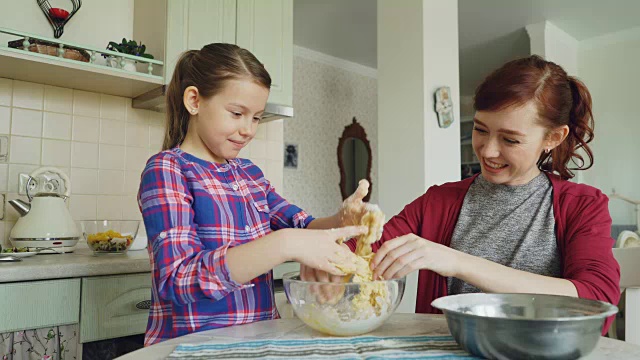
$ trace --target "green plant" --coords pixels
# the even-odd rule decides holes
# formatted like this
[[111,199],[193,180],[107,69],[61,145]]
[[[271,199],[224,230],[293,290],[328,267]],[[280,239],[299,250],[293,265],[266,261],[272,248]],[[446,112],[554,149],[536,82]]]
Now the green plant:
[[125,38],[123,38],[121,43],[117,43],[112,41],[107,45],[107,50],[109,50],[131,55],[138,56],[150,59],[154,59],[153,55],[145,53],[146,47],[141,41],[139,45],[135,40],[128,40]]

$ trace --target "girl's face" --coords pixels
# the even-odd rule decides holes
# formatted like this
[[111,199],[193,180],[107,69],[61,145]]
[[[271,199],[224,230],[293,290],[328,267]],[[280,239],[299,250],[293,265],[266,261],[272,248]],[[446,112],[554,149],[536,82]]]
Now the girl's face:
[[188,134],[194,134],[198,139],[190,139],[190,143],[203,144],[204,148],[198,150],[206,151],[212,160],[219,163],[225,163],[227,159],[236,158],[241,149],[247,145],[253,138],[262,115],[269,95],[269,90],[263,86],[249,79],[227,80],[222,91],[208,99],[199,98],[197,102],[190,105],[197,107],[197,115],[191,115]]
[[551,149],[560,144],[568,132],[568,128],[564,126],[551,132],[537,121],[537,111],[533,103],[529,102],[523,106],[515,108],[509,108],[495,112],[477,111],[474,118],[474,128],[472,138],[472,145],[477,156],[480,161],[482,174],[484,178],[493,183],[507,185],[519,185],[526,184],[540,173],[536,163],[545,149]]

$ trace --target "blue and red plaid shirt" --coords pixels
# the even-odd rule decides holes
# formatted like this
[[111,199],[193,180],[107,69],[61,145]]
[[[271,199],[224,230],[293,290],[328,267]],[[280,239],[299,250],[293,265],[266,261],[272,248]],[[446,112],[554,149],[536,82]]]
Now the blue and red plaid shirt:
[[150,158],[143,172],[138,197],[148,237],[152,272],[152,299],[145,339],[145,346],[194,332],[280,317],[275,307],[272,272],[261,275],[246,284],[236,283],[230,276],[226,261],[227,249],[267,235],[273,230],[284,228],[304,228],[314,219],[278,195],[258,167],[247,159],[232,159],[226,164],[210,163],[176,148],[158,153]]

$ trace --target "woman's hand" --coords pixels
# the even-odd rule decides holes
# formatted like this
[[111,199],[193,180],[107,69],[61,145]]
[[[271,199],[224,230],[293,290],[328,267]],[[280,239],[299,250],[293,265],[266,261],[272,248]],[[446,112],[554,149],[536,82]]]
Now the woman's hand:
[[[347,276],[333,275],[325,271],[315,269],[301,264],[300,273],[301,280],[312,282],[323,282],[329,284],[314,284],[310,286],[310,290],[316,297],[319,304],[323,304],[327,303],[332,304],[336,304],[342,297],[345,291],[345,286],[335,285],[345,283],[349,280]],[[332,285],[328,283],[336,283]]]
[[351,226],[360,224],[360,220],[367,210],[364,202],[363,201],[364,197],[368,194],[370,183],[365,179],[361,179],[359,183],[358,187],[353,194],[343,201],[341,208],[338,213],[341,226]]
[[322,230],[298,229],[292,229],[280,230],[286,238],[285,250],[290,254],[291,259],[298,262],[302,265],[334,275],[344,276],[345,272],[341,269],[348,269],[355,268],[355,255],[345,246],[339,245],[336,241],[342,238],[348,238],[360,235],[366,233],[368,229],[363,226],[350,226],[341,228]]
[[459,253],[457,251],[443,245],[426,240],[414,234],[408,234],[391,240],[386,241],[377,252],[371,263],[372,268],[374,271],[374,278],[381,276],[386,279],[400,278],[416,270],[427,269],[446,277],[456,276],[458,262],[457,258]]

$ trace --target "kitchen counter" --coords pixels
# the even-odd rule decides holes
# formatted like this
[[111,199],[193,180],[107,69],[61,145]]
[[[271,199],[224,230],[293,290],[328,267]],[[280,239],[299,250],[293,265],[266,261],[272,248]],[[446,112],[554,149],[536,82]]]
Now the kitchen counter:
[[[258,322],[250,324],[200,332],[187,335],[156,344],[133,352],[116,359],[121,360],[147,360],[164,359],[171,354],[175,347],[180,344],[189,344],[212,343],[225,344],[244,341],[278,339],[308,339],[331,338],[309,328],[298,319],[282,319]],[[399,336],[438,335],[449,336],[450,334],[445,318],[441,315],[419,314],[393,314],[383,326],[367,335],[376,336]],[[625,342],[602,337],[593,352],[584,359],[640,359],[640,346],[633,345]]]
[[51,279],[76,278],[94,276],[124,274],[151,272],[149,257],[147,249],[130,251],[125,254],[107,254],[94,256],[91,250],[85,244],[79,243],[74,253],[60,254],[40,254],[25,258],[20,262],[8,262],[0,263],[0,283]]

